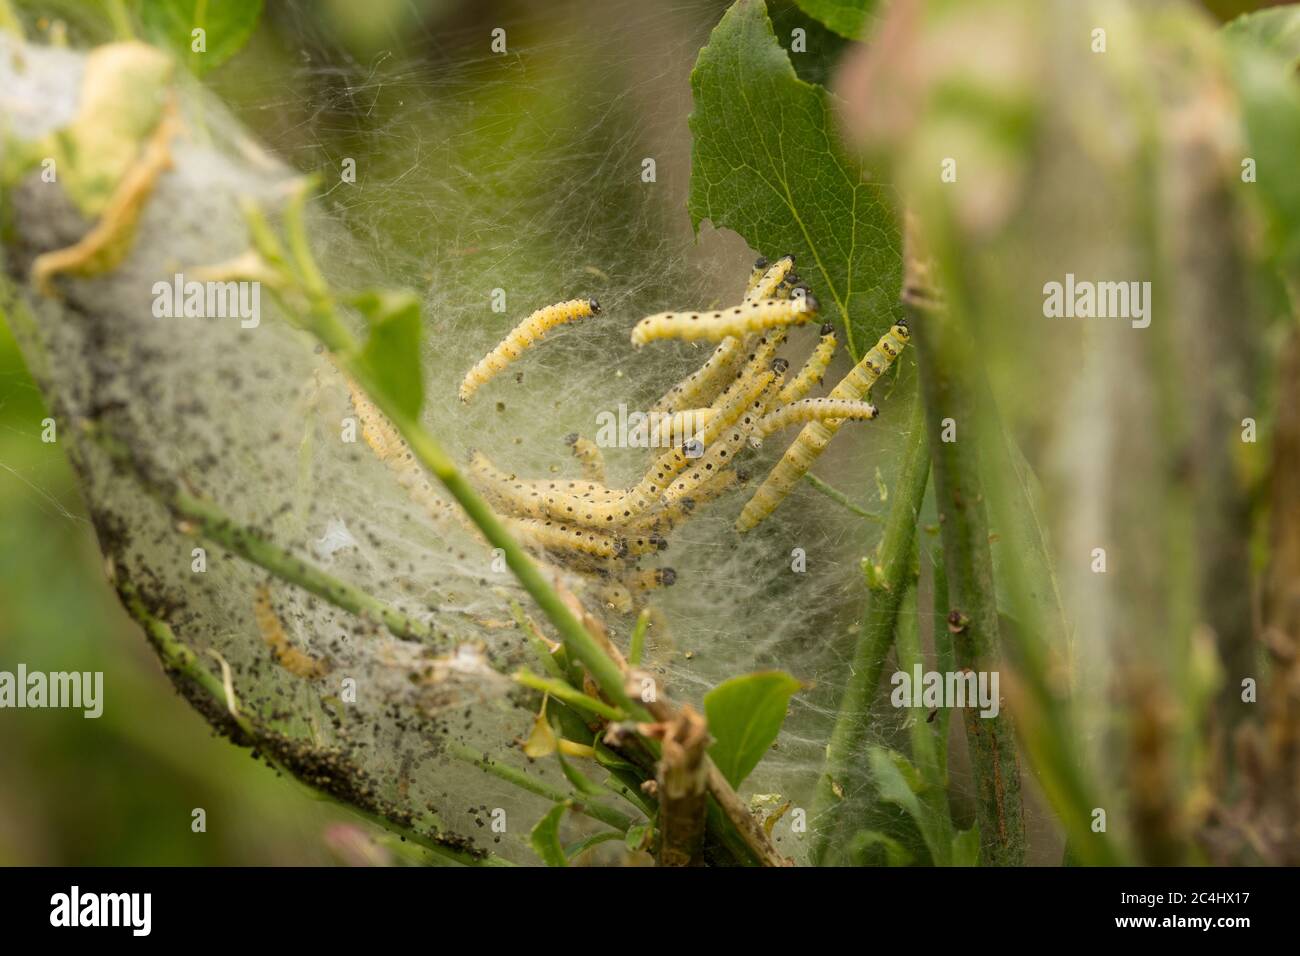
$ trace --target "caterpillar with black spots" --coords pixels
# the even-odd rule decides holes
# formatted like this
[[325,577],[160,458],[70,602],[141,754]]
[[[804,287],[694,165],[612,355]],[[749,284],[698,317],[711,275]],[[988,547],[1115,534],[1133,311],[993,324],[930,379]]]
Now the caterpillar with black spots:
[[572,299],[545,307],[534,312],[513,329],[509,334],[467,373],[459,388],[459,399],[466,403],[479,388],[519,358],[522,352],[534,345],[549,331],[555,327],[601,313],[599,303],[594,299]]
[[820,383],[834,355],[837,345],[837,340],[833,326],[829,324],[822,325],[818,344],[798,373],[781,391],[777,397],[777,405],[785,405],[802,399],[811,389]]
[[[806,425],[742,510],[735,523],[737,532],[749,531],[772,513],[788,495],[822,452],[844,420],[832,419],[825,421],[813,421]],[[905,325],[900,323],[893,326],[831,392],[828,398],[849,401],[861,401],[907,345],[910,335]]]
[[565,443],[570,446],[573,454],[578,462],[584,479],[602,485],[606,483],[606,468],[602,451],[596,443],[589,439],[582,436],[575,432],[565,437]]
[[741,336],[751,333],[761,333],[773,328],[805,324],[818,316],[819,303],[810,292],[791,299],[775,298],[749,302],[729,309],[710,312],[664,312],[641,319],[632,330],[632,343],[639,347],[654,341],[670,338],[692,341],[703,339],[717,341],[730,336]]
[[869,402],[826,397],[801,400],[780,406],[762,417],[757,423],[756,434],[759,439],[795,424],[806,424],[813,421],[840,420],[871,420],[878,416],[878,408]]

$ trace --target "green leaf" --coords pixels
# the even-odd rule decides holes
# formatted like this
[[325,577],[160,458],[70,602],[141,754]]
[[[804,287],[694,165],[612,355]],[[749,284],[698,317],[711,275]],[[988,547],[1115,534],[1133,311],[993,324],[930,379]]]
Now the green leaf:
[[802,687],[801,683],[783,671],[765,671],[742,676],[725,681],[706,694],[703,699],[709,731],[715,740],[708,753],[730,784],[737,788],[754,768],[775,740],[781,728],[791,696]]
[[796,0],[797,5],[809,16],[817,20],[838,34],[849,39],[859,39],[862,35],[864,25],[873,13],[877,6],[876,0]]
[[857,832],[849,841],[845,859],[859,866],[870,865],[865,859],[870,850],[875,847],[881,847],[884,852],[886,865],[890,867],[904,867],[910,865],[913,858],[911,852],[903,845],[893,838],[881,832],[872,830],[863,830]]
[[572,860],[593,847],[602,843],[621,839],[623,835],[616,831],[608,830],[602,830],[582,840],[566,846],[564,852],[567,860]]
[[368,320],[370,333],[359,360],[372,377],[372,381],[406,414],[417,417],[423,403],[423,373],[420,356],[420,346],[422,327],[419,301],[413,293],[372,290],[357,297],[351,302]]
[[607,792],[566,760],[562,754],[557,752],[556,755],[565,776],[578,793],[587,796],[604,796]]
[[610,749],[600,740],[596,739],[593,744],[596,761],[602,766],[611,770],[636,770],[635,765],[626,760]]
[[1222,30],[1240,103],[1249,156],[1255,163],[1255,183],[1244,187],[1256,191],[1270,226],[1269,239],[1280,268],[1292,284],[1300,283],[1300,177],[1293,175],[1296,155],[1300,155],[1300,89],[1295,70],[1300,53],[1300,12],[1294,7],[1283,7],[1236,19]]
[[980,845],[978,826],[954,834],[952,841],[952,866],[971,867],[978,865]]
[[945,812],[941,812],[928,801],[921,800],[924,784],[920,773],[904,755],[881,747],[873,746],[868,749],[868,761],[875,785],[882,800],[894,804],[911,816],[930,852],[935,865],[947,866],[952,864],[953,843],[950,820]]
[[[256,25],[262,10],[262,0],[140,0],[138,11],[146,33],[156,41],[176,52],[180,60],[188,64],[196,75],[202,75],[229,59],[244,46]],[[195,29],[204,29],[204,52],[196,52],[193,48]]]
[[694,137],[688,207],[695,229],[706,218],[717,227],[732,229],[768,258],[793,253],[799,274],[818,297],[823,316],[839,322],[852,356],[859,357],[898,315],[901,260],[899,232],[881,186],[864,181],[861,165],[839,142],[830,96],[822,87],[800,81],[776,38],[761,0],[739,0],[726,13],[701,52],[691,76],[695,108],[689,122]]
[[1246,14],[1238,17],[1224,26],[1222,35],[1231,43],[1239,43],[1247,40],[1256,43],[1282,58],[1289,67],[1295,67],[1300,60],[1300,5],[1292,4]]
[[558,867],[568,866],[567,859],[559,834],[560,825],[568,806],[562,802],[553,806],[530,832],[530,845],[547,866]]

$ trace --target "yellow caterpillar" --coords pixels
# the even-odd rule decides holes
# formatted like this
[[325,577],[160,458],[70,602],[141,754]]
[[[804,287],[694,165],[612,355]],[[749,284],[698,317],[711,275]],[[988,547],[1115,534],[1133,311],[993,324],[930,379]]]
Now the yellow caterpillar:
[[763,416],[757,424],[756,433],[759,439],[795,424],[804,424],[814,421],[837,420],[869,420],[877,417],[878,409],[869,402],[855,401],[826,397],[822,398],[805,399],[781,406]]
[[797,276],[793,275],[794,259],[792,255],[785,255],[769,266],[765,259],[761,258],[755,262],[754,271],[751,275],[744,299],[746,303],[777,297],[778,289],[784,284],[789,285],[797,281]]
[[673,483],[663,494],[664,504],[671,505],[694,494],[731,464],[759,422],[771,396],[779,387],[779,379],[770,379],[768,384],[744,413],[738,417],[722,437],[714,441],[692,467],[679,477]]
[[625,585],[633,592],[642,592],[670,586],[676,583],[677,576],[676,571],[670,567],[640,570],[631,573],[624,578]]
[[[774,511],[808,470],[841,425],[843,420],[833,419],[828,421],[813,421],[806,425],[742,510],[735,523],[737,532],[749,531]],[[909,341],[909,332],[903,324],[893,326],[831,392],[828,398],[860,402],[867,394],[871,387],[888,368]]]
[[255,591],[253,610],[255,622],[263,640],[271,650],[277,662],[291,673],[308,680],[320,680],[332,670],[328,663],[314,658],[293,645],[272,605],[269,587],[260,584]]
[[552,328],[600,313],[600,305],[595,299],[573,299],[537,310],[517,326],[493,349],[468,372],[459,389],[459,397],[462,402],[467,402],[476,390],[518,358],[523,351],[536,343]]
[[667,312],[647,317],[638,322],[632,332],[632,343],[639,347],[651,342],[668,338],[675,338],[687,341],[706,339],[716,341],[729,336],[739,336],[748,333],[760,333],[772,328],[806,323],[815,318],[819,308],[817,300],[809,292],[792,299],[773,298],[748,302],[730,309],[711,312]]
[[571,447],[574,457],[578,460],[584,479],[602,485],[606,483],[606,472],[603,454],[598,446],[591,440],[581,436],[577,433],[572,433],[565,438],[565,442]]
[[510,530],[526,543],[545,551],[570,552],[596,558],[609,559],[623,558],[627,553],[626,541],[619,537],[590,529],[545,519],[511,518],[506,521]]
[[678,410],[707,404],[712,401],[726,380],[735,370],[744,353],[742,339],[729,335],[721,341],[709,358],[700,368],[667,391],[651,408],[651,412],[674,412]]
[[[746,389],[740,390],[719,409],[697,436],[698,447],[707,448],[738,418],[742,415],[773,380],[774,376],[771,370],[753,378]],[[691,449],[684,445],[673,449],[658,458],[631,494],[641,504],[642,510],[650,504],[656,502],[677,475],[694,460],[688,453]]]
[[785,405],[800,400],[814,387],[820,383],[837,347],[837,341],[833,326],[825,323],[820,330],[821,338],[813,352],[793,380],[786,385],[777,396],[777,405]]
[[774,359],[775,351],[785,342],[785,332],[779,330],[764,336],[751,338],[749,343],[752,347],[744,364],[733,382],[726,387],[714,402],[714,408],[720,408],[732,400],[736,394],[749,388],[756,377],[770,369],[774,369],[779,373],[783,373],[787,364],[784,359]]
[[615,525],[635,513],[628,505],[629,493],[589,482],[571,481],[522,480],[498,470],[482,452],[473,451],[470,460],[470,470],[490,497],[507,511],[529,519],[573,523],[594,527]]

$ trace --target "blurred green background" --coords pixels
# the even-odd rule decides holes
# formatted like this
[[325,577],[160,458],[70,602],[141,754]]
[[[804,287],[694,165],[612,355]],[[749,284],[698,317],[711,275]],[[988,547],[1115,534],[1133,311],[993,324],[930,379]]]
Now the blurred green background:
[[[605,209],[606,215],[558,242],[622,241],[625,261],[651,256],[667,235],[690,242],[682,201],[689,160],[687,74],[696,52],[727,4],[719,0],[678,3],[519,3],[446,0],[324,0],[291,4],[271,1],[246,49],[203,79],[284,159],[306,171],[353,154],[395,167],[380,173],[412,197],[409,205],[363,201],[342,210],[354,229],[385,227],[397,246],[426,244],[433,229],[426,204],[447,184],[410,170],[403,151],[385,152],[385,137],[400,136],[407,147],[422,137],[410,124],[429,123],[427,137],[447,135],[439,113],[458,109],[499,66],[486,62],[486,39],[495,25],[507,27],[513,44],[527,48],[527,83],[499,84],[457,135],[465,184],[482,190],[457,201],[489,203],[504,214],[464,218],[435,240],[472,253],[503,244],[520,221],[541,235],[546,211],[585,180],[583,163],[626,150],[630,132],[661,138],[660,178],[670,180],[667,201],[647,215],[640,193],[625,188],[582,200],[584,210]],[[70,710],[0,711],[0,864],[309,864],[360,859],[338,848],[356,819],[220,741],[171,689],[142,637],[106,585],[94,539],[61,446],[39,440],[45,408],[9,333],[0,322],[0,670],[103,670],[106,707],[97,721]],[[65,33],[75,46],[108,40],[112,30],[96,2],[19,0],[32,37]],[[586,151],[566,167],[556,153],[584,134],[582,48],[600,56],[601,101],[614,104]],[[843,43],[803,18],[790,3],[772,3],[779,35],[804,24],[819,55],[799,62],[809,79],[823,80]],[[1268,4],[1210,0],[1206,4],[1221,19]],[[551,180],[541,184],[526,174],[531,150]],[[207,833],[191,832],[191,810],[202,807],[207,813]],[[465,286],[483,287],[481,274],[467,256]],[[492,157],[503,152],[511,174],[497,176]],[[368,84],[386,70],[397,82]],[[563,131],[558,145],[545,133]]]

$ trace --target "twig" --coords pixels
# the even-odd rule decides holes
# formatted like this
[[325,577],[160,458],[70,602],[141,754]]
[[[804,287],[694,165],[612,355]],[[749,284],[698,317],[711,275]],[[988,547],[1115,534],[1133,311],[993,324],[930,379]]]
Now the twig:
[[705,721],[694,709],[687,706],[680,710],[673,721],[661,725],[657,735],[662,742],[662,754],[657,767],[656,778],[659,809],[657,824],[660,839],[657,860],[659,866],[677,867],[696,865],[700,862],[706,826],[708,767],[706,753],[709,738]]
[[239,524],[212,502],[150,478],[117,438],[95,430],[92,435],[114,460],[130,468],[140,480],[143,487],[156,497],[188,530],[228,549],[240,557],[350,613],[381,622],[395,636],[405,639],[426,641],[433,635],[432,627],[402,613],[357,587],[347,583],[268,540],[255,530]]

